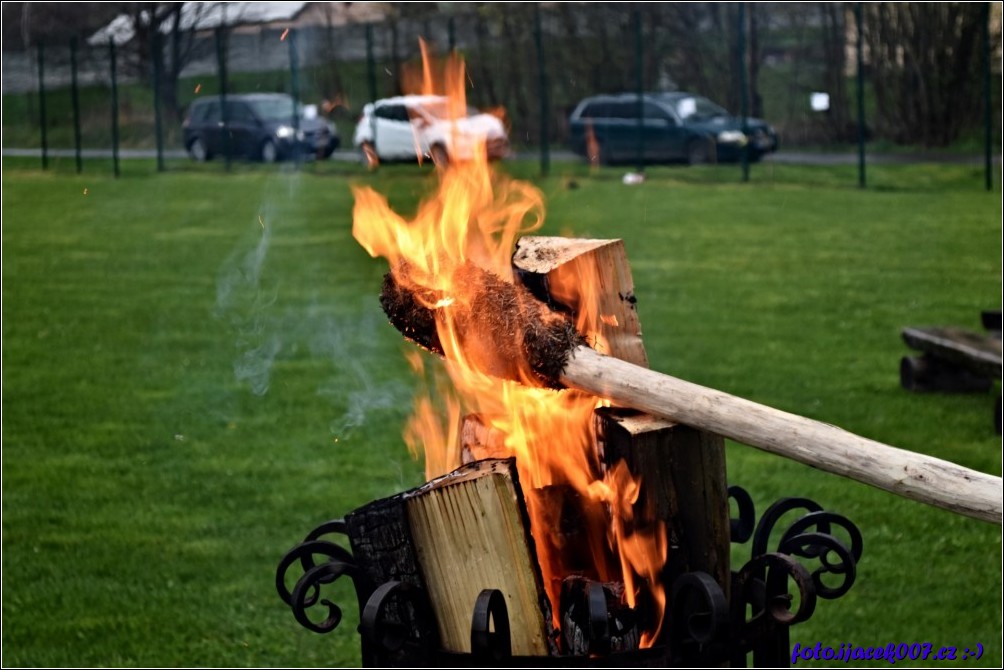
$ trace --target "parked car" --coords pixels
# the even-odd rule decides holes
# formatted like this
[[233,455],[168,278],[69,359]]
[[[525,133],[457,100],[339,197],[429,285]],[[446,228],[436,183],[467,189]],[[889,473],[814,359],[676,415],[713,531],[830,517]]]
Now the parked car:
[[364,161],[371,165],[385,161],[400,161],[427,158],[444,165],[451,157],[461,159],[470,158],[476,138],[483,138],[486,144],[488,157],[493,160],[505,157],[509,151],[508,133],[499,117],[468,107],[466,116],[451,122],[446,97],[410,95],[384,99],[365,105],[354,134],[354,145],[361,150]]
[[639,125],[638,94],[599,95],[582,100],[569,117],[571,149],[578,154],[605,164],[637,160],[640,143],[646,162],[684,161],[692,164],[713,161],[740,161],[745,150],[749,160],[755,161],[778,148],[777,134],[770,125],[759,119],[747,118],[745,133],[740,119],[704,97],[687,92],[643,93],[641,111],[643,118]]
[[194,100],[182,124],[184,146],[193,160],[204,161],[218,155],[228,155],[269,162],[295,157],[298,153],[303,157],[316,156],[326,158],[339,146],[339,138],[335,124],[317,116],[316,107],[305,107],[295,103],[291,96],[278,93],[226,95],[226,118],[223,114],[223,99],[219,96],[204,97]]

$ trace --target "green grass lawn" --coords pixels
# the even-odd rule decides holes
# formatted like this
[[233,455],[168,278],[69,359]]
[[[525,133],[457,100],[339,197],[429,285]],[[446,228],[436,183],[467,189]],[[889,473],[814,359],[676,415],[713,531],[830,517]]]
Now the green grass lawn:
[[[350,596],[343,594],[348,620],[330,636],[302,630],[273,591],[278,559],[313,526],[372,500],[422,483],[421,464],[411,459],[400,436],[415,384],[401,351],[408,347],[383,317],[376,297],[385,263],[370,259],[351,237],[351,182],[370,183],[406,212],[435,184],[432,172],[409,166],[385,168],[373,176],[333,162],[292,169],[239,165],[228,175],[217,165],[154,174],[149,164],[125,163],[119,181],[102,168],[74,176],[70,160],[43,174],[32,161],[3,162],[3,576],[3,664],[13,666],[336,666],[360,663]],[[898,361],[907,351],[898,334],[904,325],[951,324],[978,330],[980,310],[1001,306],[1001,196],[984,192],[978,168],[932,165],[871,167],[868,191],[857,190],[854,169],[756,166],[747,185],[729,168],[653,168],[644,185],[622,186],[618,169],[591,175],[579,165],[555,164],[551,178],[538,180],[549,206],[543,233],[624,238],[631,259],[648,353],[654,369],[843,427],[867,437],[1001,475],[1001,439],[992,430],[993,395],[916,395],[898,388]],[[936,510],[739,444],[728,445],[729,480],[750,490],[760,512],[780,495],[805,495],[858,523],[866,546],[854,589],[840,601],[821,601],[812,620],[793,628],[791,642],[868,645],[915,642],[987,649],[982,659],[955,663],[983,668],[1001,665],[1001,527]],[[532,177],[533,164],[512,164],[506,169]]]

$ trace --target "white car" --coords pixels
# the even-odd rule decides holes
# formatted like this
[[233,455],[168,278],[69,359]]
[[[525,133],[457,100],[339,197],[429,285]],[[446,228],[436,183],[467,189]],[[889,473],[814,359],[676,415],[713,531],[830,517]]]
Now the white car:
[[430,159],[439,165],[445,165],[451,158],[460,160],[469,159],[477,140],[484,139],[489,159],[501,159],[510,152],[507,132],[500,118],[469,107],[465,117],[450,122],[446,97],[411,95],[383,99],[366,105],[354,132],[354,145],[361,150],[364,161],[372,166],[382,161],[394,161]]

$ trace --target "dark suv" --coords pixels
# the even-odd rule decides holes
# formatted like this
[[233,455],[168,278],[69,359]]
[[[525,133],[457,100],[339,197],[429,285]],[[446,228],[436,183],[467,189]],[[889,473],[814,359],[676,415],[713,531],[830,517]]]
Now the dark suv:
[[326,158],[339,146],[339,137],[334,124],[314,114],[304,114],[304,106],[294,103],[292,96],[277,93],[226,95],[225,116],[222,98],[218,96],[199,98],[192,103],[182,124],[184,146],[194,160],[203,161],[218,155],[229,155],[270,162],[297,156],[306,157],[315,156]]
[[570,149],[581,155],[604,164],[637,160],[640,148],[646,162],[684,161],[692,164],[714,161],[738,161],[745,150],[750,161],[757,161],[765,153],[776,151],[779,142],[774,129],[762,120],[747,118],[745,134],[740,120],[706,98],[685,92],[644,93],[640,110],[637,94],[600,95],[582,100],[570,116]]

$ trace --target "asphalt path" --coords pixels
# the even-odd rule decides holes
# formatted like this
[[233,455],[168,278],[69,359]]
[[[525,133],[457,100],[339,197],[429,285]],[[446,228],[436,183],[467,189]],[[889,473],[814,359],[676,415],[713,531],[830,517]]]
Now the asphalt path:
[[[981,166],[984,162],[984,156],[972,154],[920,153],[896,153],[876,154],[866,153],[866,163],[873,164],[942,163]],[[858,153],[777,152],[763,157],[762,163],[812,165],[853,165],[858,163]],[[156,157],[155,149],[120,149],[119,159],[152,159]],[[41,158],[41,150],[37,148],[3,148],[2,157],[30,157]],[[351,150],[339,150],[332,153],[331,160],[350,162],[360,162],[359,152]],[[113,157],[111,149],[82,149],[81,156],[89,159],[100,158],[109,159]],[[552,150],[549,157],[553,161],[577,161],[582,159],[568,150]],[[47,154],[52,157],[75,157],[74,149],[50,148]],[[186,151],[179,149],[164,150],[164,159],[183,159],[187,157]],[[522,151],[512,157],[516,160],[538,160],[540,153],[533,151]],[[1001,156],[993,156],[994,164],[1001,164]]]

